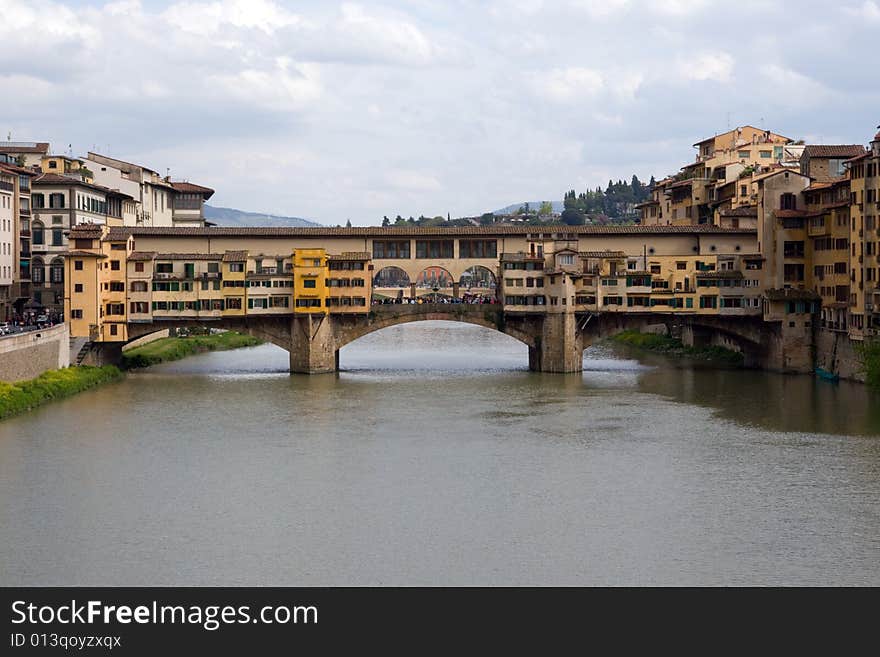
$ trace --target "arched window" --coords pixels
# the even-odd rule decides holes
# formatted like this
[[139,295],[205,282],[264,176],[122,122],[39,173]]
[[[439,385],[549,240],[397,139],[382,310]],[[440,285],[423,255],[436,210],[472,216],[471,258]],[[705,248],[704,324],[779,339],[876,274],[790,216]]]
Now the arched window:
[[44,245],[45,241],[44,232],[44,228],[43,223],[39,221],[35,221],[32,226],[32,241],[33,245]]
[[44,283],[44,263],[42,258],[36,257],[31,260],[31,279],[33,283]]
[[64,260],[60,257],[53,260],[51,264],[50,273],[52,283],[64,283]]

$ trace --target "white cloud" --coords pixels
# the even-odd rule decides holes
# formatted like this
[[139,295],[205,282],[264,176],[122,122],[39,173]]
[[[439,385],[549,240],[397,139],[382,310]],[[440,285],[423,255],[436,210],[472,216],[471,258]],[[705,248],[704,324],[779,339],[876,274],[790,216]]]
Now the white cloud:
[[710,80],[720,82],[729,82],[736,61],[730,54],[723,52],[717,53],[704,53],[680,59],[678,65],[679,74],[685,79],[697,81],[703,81]]
[[397,189],[410,192],[418,192],[437,191],[443,188],[442,183],[432,174],[420,171],[396,169],[388,172],[385,176],[386,182]]
[[221,98],[232,100],[258,108],[284,112],[299,110],[321,96],[322,90],[318,68],[313,65],[294,65],[288,58],[279,58],[273,70],[244,69],[233,74],[210,76],[209,82],[219,88]]
[[582,67],[571,67],[567,68],[558,68],[545,72],[534,72],[528,75],[533,92],[541,97],[545,96],[557,102],[565,102],[581,98],[594,96],[600,93],[605,87],[605,82],[602,75],[593,69]]
[[830,90],[822,84],[805,75],[778,64],[768,64],[760,68],[760,73],[769,85],[774,98],[785,102],[807,107],[822,103],[832,95]]
[[270,34],[282,28],[303,23],[301,17],[288,11],[271,0],[220,0],[215,2],[201,3],[193,3],[185,2],[171,5],[162,15],[172,25],[184,31],[202,35],[213,34],[225,27],[257,29]]
[[[218,190],[213,201],[221,205],[311,217],[331,223],[380,221],[382,215],[469,214],[535,198],[555,198],[574,184],[604,185],[609,178],[662,176],[692,157],[691,143],[730,124],[760,122],[780,133],[840,135],[840,140],[860,144],[873,134],[880,94],[858,74],[858,62],[873,61],[880,0],[851,0],[843,11],[828,13],[820,0],[804,0],[788,14],[764,0],[717,3],[695,0],[528,0],[483,2],[303,0],[1,0],[4,30],[0,45],[0,77],[6,126],[20,139],[47,140],[83,152],[95,143],[112,145],[108,152],[202,182]],[[817,48],[802,49],[805,34]]]
[[629,0],[572,0],[571,4],[576,9],[583,10],[589,15],[594,18],[604,18],[618,13],[629,7]]

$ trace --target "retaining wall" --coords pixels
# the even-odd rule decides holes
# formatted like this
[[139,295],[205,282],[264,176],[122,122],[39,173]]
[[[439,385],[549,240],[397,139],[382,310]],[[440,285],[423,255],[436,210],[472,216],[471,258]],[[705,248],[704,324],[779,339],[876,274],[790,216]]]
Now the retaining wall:
[[61,324],[51,328],[7,336],[0,338],[0,381],[15,382],[34,378],[48,370],[63,368],[69,366],[69,332],[67,324]]

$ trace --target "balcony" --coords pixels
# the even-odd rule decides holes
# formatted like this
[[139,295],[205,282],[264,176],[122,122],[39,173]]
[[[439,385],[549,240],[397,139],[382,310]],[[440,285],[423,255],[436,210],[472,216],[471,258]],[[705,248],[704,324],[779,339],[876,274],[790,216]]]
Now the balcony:
[[173,272],[154,272],[153,278],[157,280],[166,280],[178,278],[179,276]]

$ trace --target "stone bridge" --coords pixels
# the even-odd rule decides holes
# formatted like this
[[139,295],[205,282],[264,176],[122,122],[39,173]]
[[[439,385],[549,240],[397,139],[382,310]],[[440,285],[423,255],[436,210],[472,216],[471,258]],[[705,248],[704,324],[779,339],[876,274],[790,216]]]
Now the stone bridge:
[[[232,317],[220,320],[183,319],[129,324],[129,338],[133,339],[167,328],[211,327],[240,331],[276,345],[289,352],[291,373],[320,373],[337,371],[339,367],[339,349],[370,333],[388,327],[417,321],[440,320],[467,323],[498,331],[517,339],[528,347],[530,370],[554,373],[578,372],[582,370],[583,350],[595,342],[625,330],[658,330],[661,324],[667,333],[681,339],[687,345],[718,345],[742,352],[747,366],[784,369],[773,365],[778,358],[775,347],[781,343],[778,326],[755,317],[724,317],[701,315],[676,315],[650,312],[644,313],[505,312],[499,304],[384,304],[372,306],[369,313],[353,314]],[[118,362],[123,343],[95,343],[87,362],[98,364]]]

